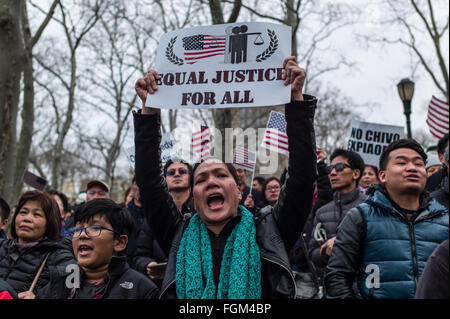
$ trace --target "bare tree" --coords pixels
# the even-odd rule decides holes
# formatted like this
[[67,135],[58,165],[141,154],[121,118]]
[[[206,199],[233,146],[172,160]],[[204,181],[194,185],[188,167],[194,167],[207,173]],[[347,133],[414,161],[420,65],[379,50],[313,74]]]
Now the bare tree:
[[[33,49],[41,37],[53,15],[59,0],[54,0],[48,9],[43,10],[44,18],[33,35],[31,31],[28,19],[27,4],[25,0],[1,0],[0,5],[0,58],[1,62],[0,69],[0,187],[0,193],[9,201],[14,202],[19,195],[22,188],[22,175],[27,165],[32,136],[34,117],[34,98]],[[19,109],[20,84],[23,74],[23,102],[21,114],[22,125],[18,142],[16,135],[17,116]]]
[[[64,148],[64,142],[72,124],[76,98],[75,93],[78,79],[77,76],[78,67],[77,60],[77,54],[84,38],[88,34],[98,21],[106,4],[100,0],[84,1],[74,0],[73,4],[78,10],[79,16],[73,16],[73,11],[69,9],[68,4],[59,3],[59,16],[53,18],[62,28],[66,40],[70,70],[65,73],[58,70],[42,55],[36,56],[36,60],[41,67],[58,82],[58,91],[63,90],[67,97],[67,103],[63,109],[59,110],[59,116],[57,116],[56,129],[56,139],[53,150],[53,156],[51,174],[51,185],[55,188],[59,188],[58,177],[61,171],[62,160],[62,156]],[[57,108],[60,109],[60,102]],[[68,76],[64,76],[67,72]]]
[[[365,116],[367,116],[367,105],[364,106],[356,104],[352,99],[343,95],[338,88],[327,86],[320,86],[317,82],[312,85],[314,90],[320,98],[318,101],[318,106],[316,110],[314,124],[316,136],[316,142],[327,154],[331,154],[334,149],[339,147],[347,149],[347,141],[349,129],[352,119],[361,119],[361,114],[360,110],[364,108]],[[339,99],[335,98],[339,96]]]
[[388,44],[400,44],[407,47],[412,57],[413,69],[417,69],[416,66],[421,66],[430,77],[436,87],[449,102],[448,46],[449,24],[449,14],[448,16],[449,5],[448,1],[431,0],[421,1],[414,0],[402,1],[384,0],[385,6],[382,17],[377,23],[381,25],[383,29],[380,36],[373,34],[361,36],[371,42],[382,42]]

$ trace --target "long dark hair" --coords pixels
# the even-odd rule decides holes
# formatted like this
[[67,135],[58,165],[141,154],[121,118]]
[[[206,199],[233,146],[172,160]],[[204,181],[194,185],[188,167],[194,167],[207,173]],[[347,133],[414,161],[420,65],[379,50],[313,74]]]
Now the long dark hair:
[[21,210],[24,205],[29,201],[35,201],[39,202],[44,213],[46,218],[46,228],[44,236],[52,240],[59,240],[61,237],[61,219],[58,206],[56,202],[50,194],[44,193],[40,191],[28,191],[23,193],[18,202],[11,224],[11,236],[16,239],[18,236],[15,229],[16,218],[18,214]]

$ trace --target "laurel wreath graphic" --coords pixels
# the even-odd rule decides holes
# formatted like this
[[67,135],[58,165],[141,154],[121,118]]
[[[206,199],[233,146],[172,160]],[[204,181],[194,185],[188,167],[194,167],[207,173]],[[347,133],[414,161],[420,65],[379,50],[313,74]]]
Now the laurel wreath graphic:
[[183,65],[184,63],[183,59],[180,58],[176,56],[173,52],[173,47],[176,41],[177,37],[175,37],[171,39],[166,49],[166,56],[169,61],[177,65]]
[[262,61],[267,59],[275,53],[275,52],[278,48],[278,38],[274,31],[272,31],[268,29],[268,34],[270,38],[270,40],[269,47],[255,58],[257,62],[262,62]]

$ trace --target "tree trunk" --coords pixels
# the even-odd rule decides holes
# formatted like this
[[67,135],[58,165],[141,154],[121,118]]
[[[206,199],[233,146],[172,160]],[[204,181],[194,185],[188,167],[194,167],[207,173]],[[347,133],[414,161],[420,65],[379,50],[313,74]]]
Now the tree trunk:
[[15,174],[13,182],[12,197],[14,202],[19,199],[23,186],[22,177],[25,170],[27,168],[29,155],[32,142],[34,123],[34,84],[32,52],[31,35],[26,11],[26,7],[24,7],[23,14],[23,31],[24,41],[27,49],[27,53],[25,59],[23,74],[24,91],[23,98],[23,103],[21,115],[22,123],[19,141],[17,148]]
[[0,65],[0,194],[10,203],[12,199],[12,184],[14,176],[16,145],[16,122],[20,92],[20,81],[24,63],[25,51],[21,29],[22,10],[23,6],[23,0],[0,0],[0,61],[3,61]]
[[297,15],[297,13],[294,7],[294,0],[286,0],[286,14],[285,21],[286,25],[291,26],[292,28],[291,39],[292,47],[291,51],[292,55],[297,57],[297,44],[296,35],[299,24],[299,19]]

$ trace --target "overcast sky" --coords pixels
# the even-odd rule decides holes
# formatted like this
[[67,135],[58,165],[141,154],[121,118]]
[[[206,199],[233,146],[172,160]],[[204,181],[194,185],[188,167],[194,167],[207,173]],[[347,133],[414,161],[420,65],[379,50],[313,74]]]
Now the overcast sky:
[[[341,32],[335,39],[346,51],[356,63],[358,70],[350,72],[333,72],[334,77],[339,79],[338,86],[346,94],[354,99],[358,104],[375,103],[379,106],[367,115],[366,121],[387,124],[406,126],[406,121],[403,112],[403,105],[399,97],[396,85],[403,78],[409,78],[415,82],[415,91],[412,102],[411,126],[413,132],[418,129],[428,130],[426,119],[427,107],[432,95],[445,100],[444,96],[435,86],[430,77],[421,66],[413,72],[409,50],[405,46],[398,44],[391,44],[385,45],[375,44],[369,48],[355,40],[354,34],[370,34],[379,35],[383,32],[389,32],[389,34],[396,34],[396,29],[392,27],[381,27],[374,25],[373,21],[378,21],[386,15],[385,9],[381,6],[379,1],[346,0],[342,2],[360,6],[364,13],[363,22]],[[446,21],[448,17],[448,0],[444,1],[432,1],[439,5],[435,13],[437,17]],[[448,32],[442,45],[442,50],[448,65],[449,49]],[[416,20],[415,27],[423,29],[423,25]],[[431,47],[427,51],[428,55],[433,52]],[[417,36],[420,42],[424,34]],[[409,3],[409,1],[402,0],[398,3]],[[332,80],[331,76],[326,80]]]
[[[358,104],[363,105],[368,104],[376,106],[371,110],[360,109],[364,121],[401,126],[405,126],[405,117],[403,113],[403,106],[398,94],[396,85],[403,78],[408,77],[415,82],[415,91],[412,103],[412,113],[411,117],[412,131],[423,130],[429,134],[427,126],[425,122],[428,104],[432,95],[445,99],[434,85],[429,75],[420,67],[414,70],[411,66],[411,55],[408,49],[400,44],[392,45],[373,44],[367,47],[363,41],[357,41],[356,35],[378,35],[382,34],[393,35],[398,34],[398,29],[388,26],[381,27],[375,23],[389,14],[381,4],[383,0],[328,0],[332,3],[342,2],[360,8],[363,13],[359,23],[353,26],[344,28],[332,36],[327,44],[331,44],[333,48],[346,56],[355,63],[355,68],[349,69],[343,68],[338,71],[328,73],[321,77],[321,82],[330,84],[339,89]],[[433,0],[437,8],[435,14],[439,20],[447,21],[449,4],[448,0]],[[442,50],[448,65],[449,48],[448,33],[442,45]],[[124,143],[124,147],[133,145],[133,135],[132,130]],[[124,152],[122,152],[120,166],[127,166]],[[420,21],[416,20],[415,28],[424,30]],[[333,54],[327,54],[326,59],[333,59]],[[409,0],[401,0],[397,3],[409,3]],[[55,31],[53,23],[50,29],[51,34]],[[418,34],[418,40],[422,41],[423,35]],[[134,82],[130,86],[129,90],[134,90]],[[430,44],[429,55],[433,49]],[[299,44],[303,40],[298,38]]]

